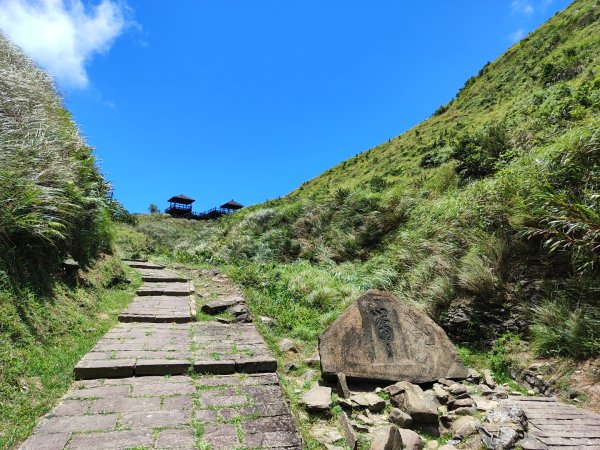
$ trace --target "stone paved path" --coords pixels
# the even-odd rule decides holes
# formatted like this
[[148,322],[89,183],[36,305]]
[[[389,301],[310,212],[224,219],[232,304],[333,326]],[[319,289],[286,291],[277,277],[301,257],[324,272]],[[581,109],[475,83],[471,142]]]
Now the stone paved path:
[[528,419],[529,429],[528,436],[536,439],[541,442],[540,448],[570,450],[580,449],[585,450],[600,450],[600,415],[558,402],[556,399],[544,397],[511,397],[523,409]]
[[21,446],[20,450],[104,449],[301,449],[302,444],[275,374],[276,364],[263,339],[252,324],[224,324],[213,321],[191,322],[195,316],[189,284],[178,274],[151,263],[135,261],[127,262],[141,272],[144,281],[136,298],[120,317],[121,323],[110,330],[76,366],[75,374],[78,379],[56,408],[41,419],[30,438]]

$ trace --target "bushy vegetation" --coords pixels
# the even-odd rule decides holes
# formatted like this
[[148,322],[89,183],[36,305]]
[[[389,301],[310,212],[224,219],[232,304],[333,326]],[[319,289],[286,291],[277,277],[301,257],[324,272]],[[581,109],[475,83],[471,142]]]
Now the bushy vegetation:
[[[131,299],[131,293],[124,288],[126,279],[120,261],[105,254],[112,252],[113,219],[133,224],[133,217],[111,197],[110,187],[98,170],[91,149],[83,140],[48,75],[39,69],[0,34],[0,448],[11,448],[28,434],[40,415],[48,411],[70,385],[74,364],[116,320],[116,314]],[[67,259],[74,259],[83,270],[70,274],[61,264]]]
[[38,68],[4,37],[0,37],[0,271],[20,282],[47,282],[41,278],[59,268],[61,262],[68,254],[85,265],[101,252],[109,250],[111,241],[109,200],[110,188],[98,171],[91,150],[82,139],[69,113],[65,110],[49,76]]
[[[580,311],[597,311],[599,280],[599,173],[598,120],[600,113],[600,9],[595,0],[578,0],[470,79],[455,98],[426,121],[402,135],[346,161],[305,184],[285,198],[249,208],[211,224],[167,219],[160,215],[141,216],[137,228],[124,227],[120,244],[134,254],[152,254],[189,263],[224,264],[235,279],[247,287],[254,312],[278,318],[274,335],[291,335],[305,342],[308,353],[313,350],[317,335],[362,291],[371,287],[390,290],[403,300],[415,303],[440,320],[452,305],[504,305],[503,310],[516,311],[532,328],[540,352],[579,357],[598,357],[597,324],[592,318],[583,326],[574,317],[575,331],[556,338],[542,338],[544,328],[552,327],[542,312],[550,300],[560,297],[562,307],[579,318],[589,316]],[[522,329],[523,336],[529,339],[531,330]],[[476,338],[489,339],[478,332]]]

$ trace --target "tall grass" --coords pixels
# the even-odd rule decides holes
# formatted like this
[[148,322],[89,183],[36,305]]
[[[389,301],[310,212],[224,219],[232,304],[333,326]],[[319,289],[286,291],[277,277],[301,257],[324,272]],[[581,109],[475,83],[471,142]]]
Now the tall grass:
[[98,252],[108,250],[110,245],[110,220],[106,212],[108,202],[109,186],[103,179],[97,168],[91,151],[82,138],[69,114],[64,108],[53,82],[47,74],[38,68],[4,37],[0,34],[0,269],[19,279],[37,278],[52,271],[68,253],[86,265]]

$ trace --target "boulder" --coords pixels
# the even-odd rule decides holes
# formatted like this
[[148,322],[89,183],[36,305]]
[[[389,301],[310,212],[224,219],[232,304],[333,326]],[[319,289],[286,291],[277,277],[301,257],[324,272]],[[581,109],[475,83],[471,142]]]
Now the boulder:
[[477,428],[480,424],[479,420],[473,417],[469,416],[462,416],[452,423],[451,428],[452,433],[454,438],[461,440],[464,438],[477,433]]
[[315,386],[302,397],[301,402],[303,404],[306,406],[307,411],[312,412],[324,412],[329,411],[332,405],[331,394],[331,388],[327,387],[319,386]]
[[483,370],[483,375],[484,383],[492,389],[496,388],[496,383],[493,377],[491,370],[487,369]]
[[401,428],[409,428],[412,424],[412,419],[410,415],[403,411],[397,408],[393,408],[389,414],[389,420],[392,424],[396,425]]
[[449,398],[449,394],[441,385],[436,383],[432,388],[435,396],[441,403],[445,403],[447,402]]
[[282,353],[293,352],[297,352],[297,348],[295,343],[292,339],[286,338],[280,341],[278,345],[279,349]]
[[422,450],[424,447],[424,443],[421,437],[415,432],[409,429],[401,429],[399,430],[402,440],[404,446],[404,450]]
[[402,450],[403,446],[402,437],[397,427],[389,425],[375,431],[373,434],[373,438],[371,442],[370,450]]
[[319,350],[322,372],[325,377],[333,378],[342,371],[349,378],[368,380],[395,381],[401,380],[416,383],[432,382],[440,378],[464,379],[470,374],[461,361],[456,350],[444,332],[435,322],[419,309],[401,302],[390,294],[378,291],[368,291],[343,313],[319,338]]
[[244,301],[243,297],[239,296],[232,296],[207,302],[201,307],[201,311],[202,311],[208,314],[217,314],[223,312],[229,308],[238,304]]
[[375,394],[370,392],[365,393],[358,393],[351,396],[350,398],[353,404],[360,408],[365,408],[373,412],[379,412],[385,408],[385,402],[382,398]]
[[276,322],[273,318],[266,316],[260,316],[260,320],[263,325],[270,327],[274,327],[276,326]]
[[448,389],[451,394],[455,396],[463,394],[467,392],[467,388],[463,385],[458,383],[453,383]]
[[438,419],[437,406],[432,400],[428,398],[420,387],[411,383],[405,382],[396,383],[396,387],[400,388],[399,392],[391,398],[392,404],[399,407],[404,411],[409,414],[415,423],[438,424]]
[[456,410],[460,408],[468,407],[472,407],[475,406],[475,401],[471,398],[462,398],[464,399],[459,399],[451,400],[448,404],[448,409],[451,410]]

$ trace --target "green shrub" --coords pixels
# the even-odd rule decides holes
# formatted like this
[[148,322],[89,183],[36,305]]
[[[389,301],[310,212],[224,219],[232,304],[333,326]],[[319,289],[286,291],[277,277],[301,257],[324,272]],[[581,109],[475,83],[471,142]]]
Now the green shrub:
[[535,346],[538,354],[542,356],[565,356],[579,359],[588,358],[595,358],[600,356],[600,314],[597,307],[586,305],[572,307],[566,301],[548,301],[533,309],[534,317],[534,323],[532,330]]
[[473,134],[464,134],[460,136],[453,150],[452,157],[460,162],[455,169],[464,178],[479,178],[487,176],[491,174],[495,171],[497,161],[509,148],[509,141],[507,128],[503,123],[487,125],[479,131]]

